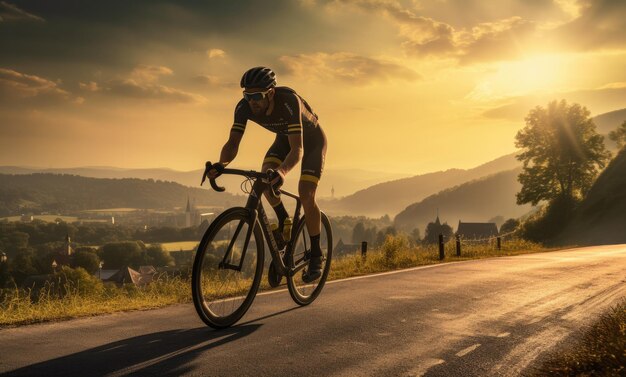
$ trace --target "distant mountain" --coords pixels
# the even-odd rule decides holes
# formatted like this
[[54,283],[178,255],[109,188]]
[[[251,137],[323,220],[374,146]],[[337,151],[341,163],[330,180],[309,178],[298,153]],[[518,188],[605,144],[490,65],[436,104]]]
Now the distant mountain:
[[618,128],[626,119],[626,108],[609,112],[598,115],[592,118],[594,122],[597,127],[597,132],[603,134],[607,134],[612,131]]
[[90,178],[71,175],[39,174],[0,175],[0,216],[16,215],[26,212],[38,212],[67,213],[80,210],[115,208],[168,209],[185,206],[188,197],[199,206],[213,206],[238,205],[246,203],[244,197],[225,193],[219,193],[206,189],[186,187],[177,183],[132,178],[118,179],[106,179]]
[[607,244],[626,243],[626,147],[615,157],[597,179],[586,197],[577,210],[575,214],[563,233],[558,237],[558,242],[569,244]]
[[427,196],[456,185],[485,176],[520,166],[520,162],[515,159],[515,152],[469,170],[455,169],[430,173],[378,184],[362,190],[341,199],[332,201],[320,201],[320,207],[332,214],[356,214],[377,217],[387,214],[392,216],[405,208],[410,204],[420,201]]
[[516,180],[521,171],[521,167],[468,182],[432,195],[417,203],[411,205],[397,215],[394,220],[395,227],[409,231],[416,227],[423,233],[428,222],[434,221],[438,210],[441,222],[447,222],[455,231],[460,220],[466,222],[485,222],[497,216],[501,216],[506,219],[519,217],[532,210],[530,205],[517,206],[515,194],[521,190],[521,184]]
[[[165,168],[143,169],[127,169],[111,167],[47,168],[4,166],[0,166],[0,174],[23,174],[44,173],[77,175],[85,177],[102,178],[129,178],[150,179],[174,182],[191,187],[199,187],[203,170],[181,171]],[[373,171],[358,169],[326,169],[318,191],[320,197],[331,197],[331,188],[335,188],[335,196],[343,196],[380,182],[407,176],[408,174]],[[242,193],[240,186],[243,179],[237,176],[224,176],[219,178],[218,183],[226,188],[227,192],[238,194]],[[299,168],[296,168],[288,177],[285,188],[290,191],[297,192]],[[259,168],[242,167],[233,165],[234,168],[243,169],[257,169]]]
[[594,122],[597,127],[597,132],[605,136],[605,144],[610,151],[614,152],[618,152],[617,149],[616,144],[608,138],[609,132],[616,130],[626,119],[626,108],[624,109],[618,110],[598,115],[592,118]]

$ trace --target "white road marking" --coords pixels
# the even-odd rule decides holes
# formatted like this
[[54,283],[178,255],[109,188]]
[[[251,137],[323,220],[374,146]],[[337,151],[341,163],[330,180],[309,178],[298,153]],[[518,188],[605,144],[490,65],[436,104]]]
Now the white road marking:
[[475,344],[462,350],[455,354],[457,355],[455,356],[462,357],[470,353],[475,350],[482,345],[480,344]]

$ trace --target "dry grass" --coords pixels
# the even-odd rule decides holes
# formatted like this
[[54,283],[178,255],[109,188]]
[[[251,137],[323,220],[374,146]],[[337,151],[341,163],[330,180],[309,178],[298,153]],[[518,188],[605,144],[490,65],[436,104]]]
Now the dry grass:
[[551,354],[540,366],[531,371],[530,376],[626,376],[626,300],[624,300],[604,315],[592,326],[586,332],[578,334],[577,339],[570,347]]
[[[129,285],[121,288],[108,284],[104,284],[94,277],[79,270],[64,270],[62,276],[58,276],[55,284],[48,284],[38,289],[5,289],[0,296],[0,327],[26,324],[54,320],[59,320],[121,311],[156,308],[176,303],[191,302],[190,280],[186,278],[162,276],[146,287],[139,288]],[[329,280],[334,280],[349,277],[437,263],[441,263],[437,246],[424,246],[412,245],[405,236],[389,236],[380,248],[369,251],[366,259],[357,254],[333,259]],[[455,242],[450,242],[445,245],[446,261],[452,261],[537,252],[547,250],[540,245],[520,240],[510,240],[503,243],[502,251],[495,250],[495,245],[482,244],[464,245],[461,257],[455,257]],[[261,287],[262,290],[270,289],[264,276]]]
[[177,303],[187,302],[191,296],[191,290],[188,280],[174,277],[163,276],[144,288],[138,288],[132,285],[127,285],[121,288],[111,284],[104,284],[96,278],[92,277],[85,272],[87,279],[78,282],[71,280],[59,278],[53,284],[48,283],[41,288],[17,289],[7,289],[1,292],[0,299],[0,326],[18,325],[88,316],[130,310],[155,308]]

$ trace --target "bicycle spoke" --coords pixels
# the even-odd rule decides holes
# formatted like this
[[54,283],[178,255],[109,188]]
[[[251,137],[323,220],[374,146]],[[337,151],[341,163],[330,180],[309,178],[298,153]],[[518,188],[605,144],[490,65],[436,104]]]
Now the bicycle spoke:
[[[250,304],[259,285],[261,272],[259,262],[260,256],[257,249],[258,243],[258,228],[254,237],[254,241],[248,244],[247,250],[243,250],[249,225],[245,213],[223,219],[212,231],[209,241],[202,244],[203,250],[198,251],[202,257],[198,273],[194,266],[194,280],[198,286],[199,295],[194,297],[194,302],[199,313],[206,323],[216,327],[224,327],[230,325],[242,315]],[[200,302],[196,304],[196,297],[200,298]]]

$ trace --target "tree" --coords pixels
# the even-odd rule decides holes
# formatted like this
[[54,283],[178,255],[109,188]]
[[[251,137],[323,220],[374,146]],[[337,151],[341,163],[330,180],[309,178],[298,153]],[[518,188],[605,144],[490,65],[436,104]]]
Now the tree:
[[626,121],[624,121],[618,128],[618,129],[610,132],[608,136],[612,141],[616,142],[618,149],[622,149],[626,144]]
[[439,243],[439,234],[443,234],[445,240],[451,238],[453,235],[453,231],[451,227],[447,223],[439,224],[435,222],[430,222],[427,226],[425,231],[425,235],[423,241],[424,243],[429,244]]
[[385,241],[388,235],[394,236],[398,233],[397,232],[396,228],[392,226],[388,226],[383,230],[378,231],[376,238],[375,244],[378,246],[382,245]]
[[17,254],[12,262],[11,267],[13,277],[18,284],[20,284],[29,276],[36,275],[37,271],[33,265],[33,250],[29,248],[23,248],[18,250]]
[[599,170],[605,167],[611,154],[604,147],[603,137],[599,135],[587,109],[577,104],[568,105],[565,100],[550,102],[546,108],[538,106],[531,110],[525,119],[527,125],[516,134],[516,147],[524,149],[517,157],[523,164],[523,171],[518,178],[523,187],[517,195],[517,204],[531,203],[535,205],[544,200],[550,202],[559,197],[570,203],[583,197],[590,188]]
[[9,261],[8,260],[4,262],[0,261],[0,289],[7,287],[9,287],[14,283],[11,275],[9,271],[10,269]]
[[101,255],[107,269],[117,269],[131,264],[131,262],[138,262],[141,258],[142,250],[138,243],[133,241],[127,241],[123,242],[119,242],[106,244],[101,248]]
[[519,227],[520,223],[517,219],[511,218],[504,222],[500,228],[499,232],[500,234],[504,234],[509,233],[514,231]]
[[366,231],[363,222],[359,222],[354,226],[352,234],[352,242],[355,243],[359,243],[365,240],[365,233]]
[[82,268],[91,274],[95,274],[99,270],[100,260],[94,249],[88,248],[80,248],[75,251],[73,258],[72,264],[72,268]]
[[156,267],[161,267],[170,266],[174,265],[174,260],[166,250],[159,244],[153,244],[146,248],[148,249],[145,251],[152,261],[152,264]]

